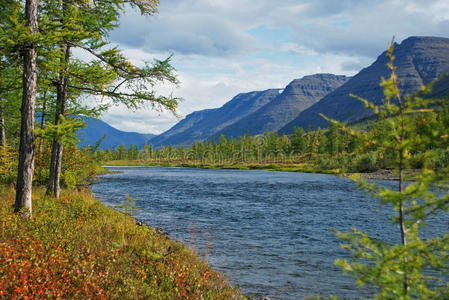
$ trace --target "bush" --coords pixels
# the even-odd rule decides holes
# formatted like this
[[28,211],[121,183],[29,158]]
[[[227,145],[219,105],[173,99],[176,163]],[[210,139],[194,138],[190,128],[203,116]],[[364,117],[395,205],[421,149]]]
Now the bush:
[[0,146],[0,182],[3,183],[10,183],[15,181],[16,180],[17,172],[17,160],[15,159],[17,155],[17,153],[13,151],[12,147],[6,146]]
[[[101,170],[88,149],[79,149],[74,145],[66,145],[64,147],[61,174],[61,185],[70,188],[87,184],[95,179],[98,171]],[[35,172],[34,181],[39,184],[46,185],[49,179],[49,170],[51,155],[51,143],[45,143],[42,148],[42,152],[37,152],[36,157]]]
[[432,151],[432,155],[429,160],[430,167],[434,169],[443,169],[449,167],[449,149],[437,149]]
[[377,152],[370,152],[363,154],[355,158],[355,168],[357,172],[373,172],[379,169],[378,160],[379,156]]
[[337,169],[341,167],[337,158],[335,157],[330,157],[326,155],[322,155],[318,158],[317,163],[318,167],[325,170]]

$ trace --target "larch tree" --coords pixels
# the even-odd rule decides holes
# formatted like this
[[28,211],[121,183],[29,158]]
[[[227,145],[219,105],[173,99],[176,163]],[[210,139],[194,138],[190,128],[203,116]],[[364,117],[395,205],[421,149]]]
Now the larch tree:
[[[449,171],[447,167],[436,170],[432,167],[432,148],[448,148],[448,127],[434,128],[430,130],[420,130],[421,124],[429,122],[437,116],[438,100],[427,99],[421,95],[430,88],[425,88],[420,94],[401,95],[394,65],[393,46],[389,47],[387,54],[390,58],[388,66],[392,72],[390,78],[381,80],[385,96],[383,105],[376,105],[365,99],[358,98],[378,116],[378,122],[388,129],[379,134],[375,131],[364,131],[348,128],[336,121],[331,122],[358,139],[369,149],[375,148],[393,159],[393,164],[399,178],[396,188],[392,189],[356,178],[365,189],[380,199],[383,205],[389,205],[396,213],[392,221],[398,228],[397,243],[390,243],[377,239],[355,229],[348,233],[337,233],[345,243],[342,247],[349,250],[353,257],[352,261],[340,259],[335,263],[356,277],[358,285],[369,285],[375,287],[376,299],[447,299],[449,295],[449,234],[438,233],[434,236],[423,236],[422,228],[426,222],[429,228],[432,223],[429,217],[449,210]],[[422,169],[415,176],[414,181],[406,183],[405,171],[412,165],[412,153],[420,148],[422,160]]]
[[[132,109],[137,109],[144,105],[149,104],[158,109],[167,109],[174,112],[179,99],[170,97],[158,96],[153,89],[154,85],[158,82],[167,81],[177,84],[177,80],[173,73],[173,69],[170,64],[170,58],[162,61],[156,60],[153,64],[147,63],[142,67],[138,67],[129,62],[116,47],[112,47],[107,38],[109,32],[117,26],[120,15],[126,4],[139,8],[142,14],[150,15],[156,12],[156,1],[112,1],[108,2],[68,1],[55,0],[45,2],[46,29],[53,34],[58,33],[55,44],[47,48],[48,57],[55,57],[47,61],[47,68],[53,76],[52,82],[56,91],[56,104],[54,110],[54,126],[64,126],[61,121],[66,120],[68,100],[72,99],[72,104],[79,105],[79,95],[86,95],[109,98],[114,103],[122,103]],[[63,143],[61,134],[55,134],[53,138],[49,182],[47,192],[59,198]],[[92,59],[88,62],[72,57],[71,52],[74,47],[86,52]]]
[[291,142],[292,148],[295,154],[303,154],[305,151],[307,146],[306,141],[304,129],[301,127],[294,127],[293,129],[293,133],[291,137]]
[[34,134],[35,112],[35,103],[37,87],[37,44],[34,38],[38,32],[38,0],[25,0],[25,12],[26,24],[29,29],[29,39],[27,43],[23,44],[23,92],[21,112],[21,127],[20,136],[19,157],[18,174],[16,188],[15,212],[23,210],[25,216],[32,218],[32,184],[34,169],[34,158],[35,138]]

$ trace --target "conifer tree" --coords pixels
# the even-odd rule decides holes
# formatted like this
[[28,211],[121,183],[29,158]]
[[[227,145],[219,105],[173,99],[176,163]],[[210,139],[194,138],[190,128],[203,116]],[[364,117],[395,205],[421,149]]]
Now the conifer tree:
[[328,131],[327,140],[327,152],[332,155],[336,155],[339,151],[340,147],[340,137],[339,128],[337,124],[332,123],[329,127]]
[[34,169],[34,156],[35,138],[34,134],[35,112],[35,103],[37,87],[37,45],[35,39],[38,32],[38,0],[26,0],[25,5],[25,13],[26,25],[29,29],[29,38],[28,42],[23,44],[23,94],[21,112],[21,128],[20,135],[19,158],[18,175],[16,187],[16,192],[15,211],[18,212],[24,209],[24,215],[31,218],[32,216],[32,185]]
[[424,115],[436,113],[429,106],[432,101],[423,99],[419,94],[405,96],[401,95],[393,61],[393,46],[390,47],[387,53],[390,59],[388,66],[391,71],[390,79],[381,79],[385,97],[383,105],[375,105],[367,100],[358,98],[380,118],[381,122],[389,128],[381,136],[374,131],[358,131],[344,126],[335,121],[332,122],[359,139],[366,147],[375,148],[391,156],[399,179],[395,190],[357,179],[364,188],[381,199],[383,205],[391,205],[395,213],[393,223],[397,225],[398,231],[397,242],[392,244],[371,237],[367,234],[354,229],[350,233],[338,234],[342,240],[347,243],[342,246],[352,252],[353,258],[351,262],[339,258],[335,263],[355,276],[358,284],[366,284],[376,287],[378,299],[394,298],[399,299],[446,299],[449,295],[449,284],[447,276],[449,269],[449,237],[447,233],[424,239],[420,234],[424,223],[431,227],[431,222],[428,217],[443,211],[449,211],[449,187],[447,181],[449,174],[449,168],[439,169],[437,173],[431,167],[431,157],[424,154],[423,167],[415,177],[415,181],[405,185],[405,171],[412,163],[412,152],[421,145],[425,144],[426,153],[434,146],[448,147],[448,128],[437,128],[429,132],[419,132],[417,119]]
[[142,153],[142,157],[144,161],[145,161],[149,160],[150,156],[150,152],[148,142],[147,140],[144,145],[144,147]]
[[291,142],[292,148],[295,154],[303,154],[305,151],[307,146],[306,141],[304,129],[301,127],[294,127],[293,129],[293,133],[291,138]]

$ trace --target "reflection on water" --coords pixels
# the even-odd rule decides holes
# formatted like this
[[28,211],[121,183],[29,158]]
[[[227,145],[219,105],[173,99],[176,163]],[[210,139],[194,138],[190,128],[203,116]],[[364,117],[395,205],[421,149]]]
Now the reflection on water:
[[[379,210],[378,201],[370,198],[364,193],[355,189],[355,185],[349,180],[328,175],[262,171],[214,170],[178,168],[145,167],[135,168],[112,167],[108,169],[124,173],[105,175],[92,189],[98,198],[108,205],[115,206],[124,201],[126,192],[137,199],[136,204],[139,210],[135,213],[136,218],[155,227],[160,227],[172,237],[193,246],[202,256],[209,250],[209,262],[215,270],[225,273],[231,282],[240,286],[244,293],[253,293],[256,297],[267,296],[273,299],[297,299],[303,296],[319,295],[324,296],[334,295],[349,298],[358,298],[363,295],[368,296],[367,291],[356,289],[350,277],[342,275],[341,270],[332,264],[336,258],[347,257],[348,253],[339,247],[340,242],[331,229],[346,231],[353,227],[369,232],[372,236],[394,242],[399,241],[399,234],[389,220],[391,216],[388,209]],[[447,222],[440,222],[440,230],[448,231]]]

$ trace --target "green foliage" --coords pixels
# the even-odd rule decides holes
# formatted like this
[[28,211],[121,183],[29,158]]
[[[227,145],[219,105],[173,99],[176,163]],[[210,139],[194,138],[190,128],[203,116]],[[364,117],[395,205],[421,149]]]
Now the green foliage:
[[67,144],[75,145],[78,141],[76,134],[77,130],[81,128],[85,127],[85,123],[79,118],[66,118],[62,115],[60,115],[58,124],[49,124],[43,129],[39,128],[35,128],[35,132],[36,136],[43,139],[52,140],[56,140],[60,143],[64,145],[69,145]]
[[[86,185],[96,180],[96,176],[99,169],[98,163],[88,149],[79,150],[76,145],[70,144],[65,145],[65,150],[63,154],[62,169],[61,175],[62,183],[65,187],[72,188]],[[51,146],[50,142],[44,142],[42,145],[42,152],[38,151],[36,154],[35,171],[34,181],[39,184],[45,185],[49,178],[49,169],[51,154]],[[13,172],[17,172],[16,168]]]
[[[388,65],[391,71],[390,79],[382,78],[381,85],[384,91],[385,99],[383,105],[376,105],[364,99],[359,99],[378,116],[380,121],[375,125],[374,130],[366,131],[358,131],[344,126],[335,121],[332,123],[365,142],[364,150],[375,149],[389,158],[399,177],[397,189],[394,190],[365,181],[359,178],[354,178],[366,190],[381,200],[381,204],[391,206],[395,214],[392,222],[397,225],[400,237],[396,243],[391,244],[371,237],[367,234],[354,229],[347,233],[338,233],[339,237],[346,243],[341,246],[352,253],[353,261],[338,259],[335,263],[354,276],[358,285],[369,285],[375,287],[377,292],[374,298],[381,299],[389,298],[402,299],[446,299],[449,295],[449,235],[442,233],[434,237],[423,238],[420,234],[424,225],[431,226],[428,216],[449,211],[449,169],[440,164],[437,173],[428,167],[436,167],[432,158],[436,151],[431,148],[440,147],[447,148],[447,127],[428,128],[428,122],[438,119],[437,113],[428,108],[431,101],[424,99],[418,94],[410,95],[402,97],[393,64],[393,45],[387,50],[390,61]],[[413,153],[419,153],[422,166],[414,181],[406,185],[404,181],[404,171],[415,163]],[[377,154],[372,151],[361,157],[361,163],[366,166],[375,165]]]
[[291,146],[294,152],[298,154],[301,154],[305,152],[306,148],[306,144],[305,133],[303,129],[303,128],[294,127],[293,132],[291,139]]
[[9,146],[0,146],[0,183],[10,183],[14,181],[15,181],[17,173],[17,160],[16,162],[17,153]]
[[[447,169],[449,166],[449,149],[433,149],[435,150],[430,150],[426,152],[426,156],[428,157],[424,158],[429,162],[427,166],[429,168],[439,170]],[[420,159],[418,160],[422,160],[424,159]]]
[[334,169],[338,169],[342,166],[339,161],[338,158],[325,155],[321,155],[317,160],[317,165],[322,169],[329,170]]
[[333,123],[329,127],[327,139],[326,148],[327,153],[332,154],[330,155],[335,155],[340,152],[341,146],[341,136],[339,132],[339,128],[337,124]]
[[78,183],[79,185],[79,180],[77,177],[77,176],[76,172],[70,170],[66,170],[64,171],[63,172],[62,177],[66,187],[71,189],[75,188]]
[[378,158],[379,154],[378,153],[374,151],[369,151],[371,152],[364,153],[358,156],[354,159],[355,163],[355,169],[359,172],[372,172],[377,170],[380,168],[378,162]]

